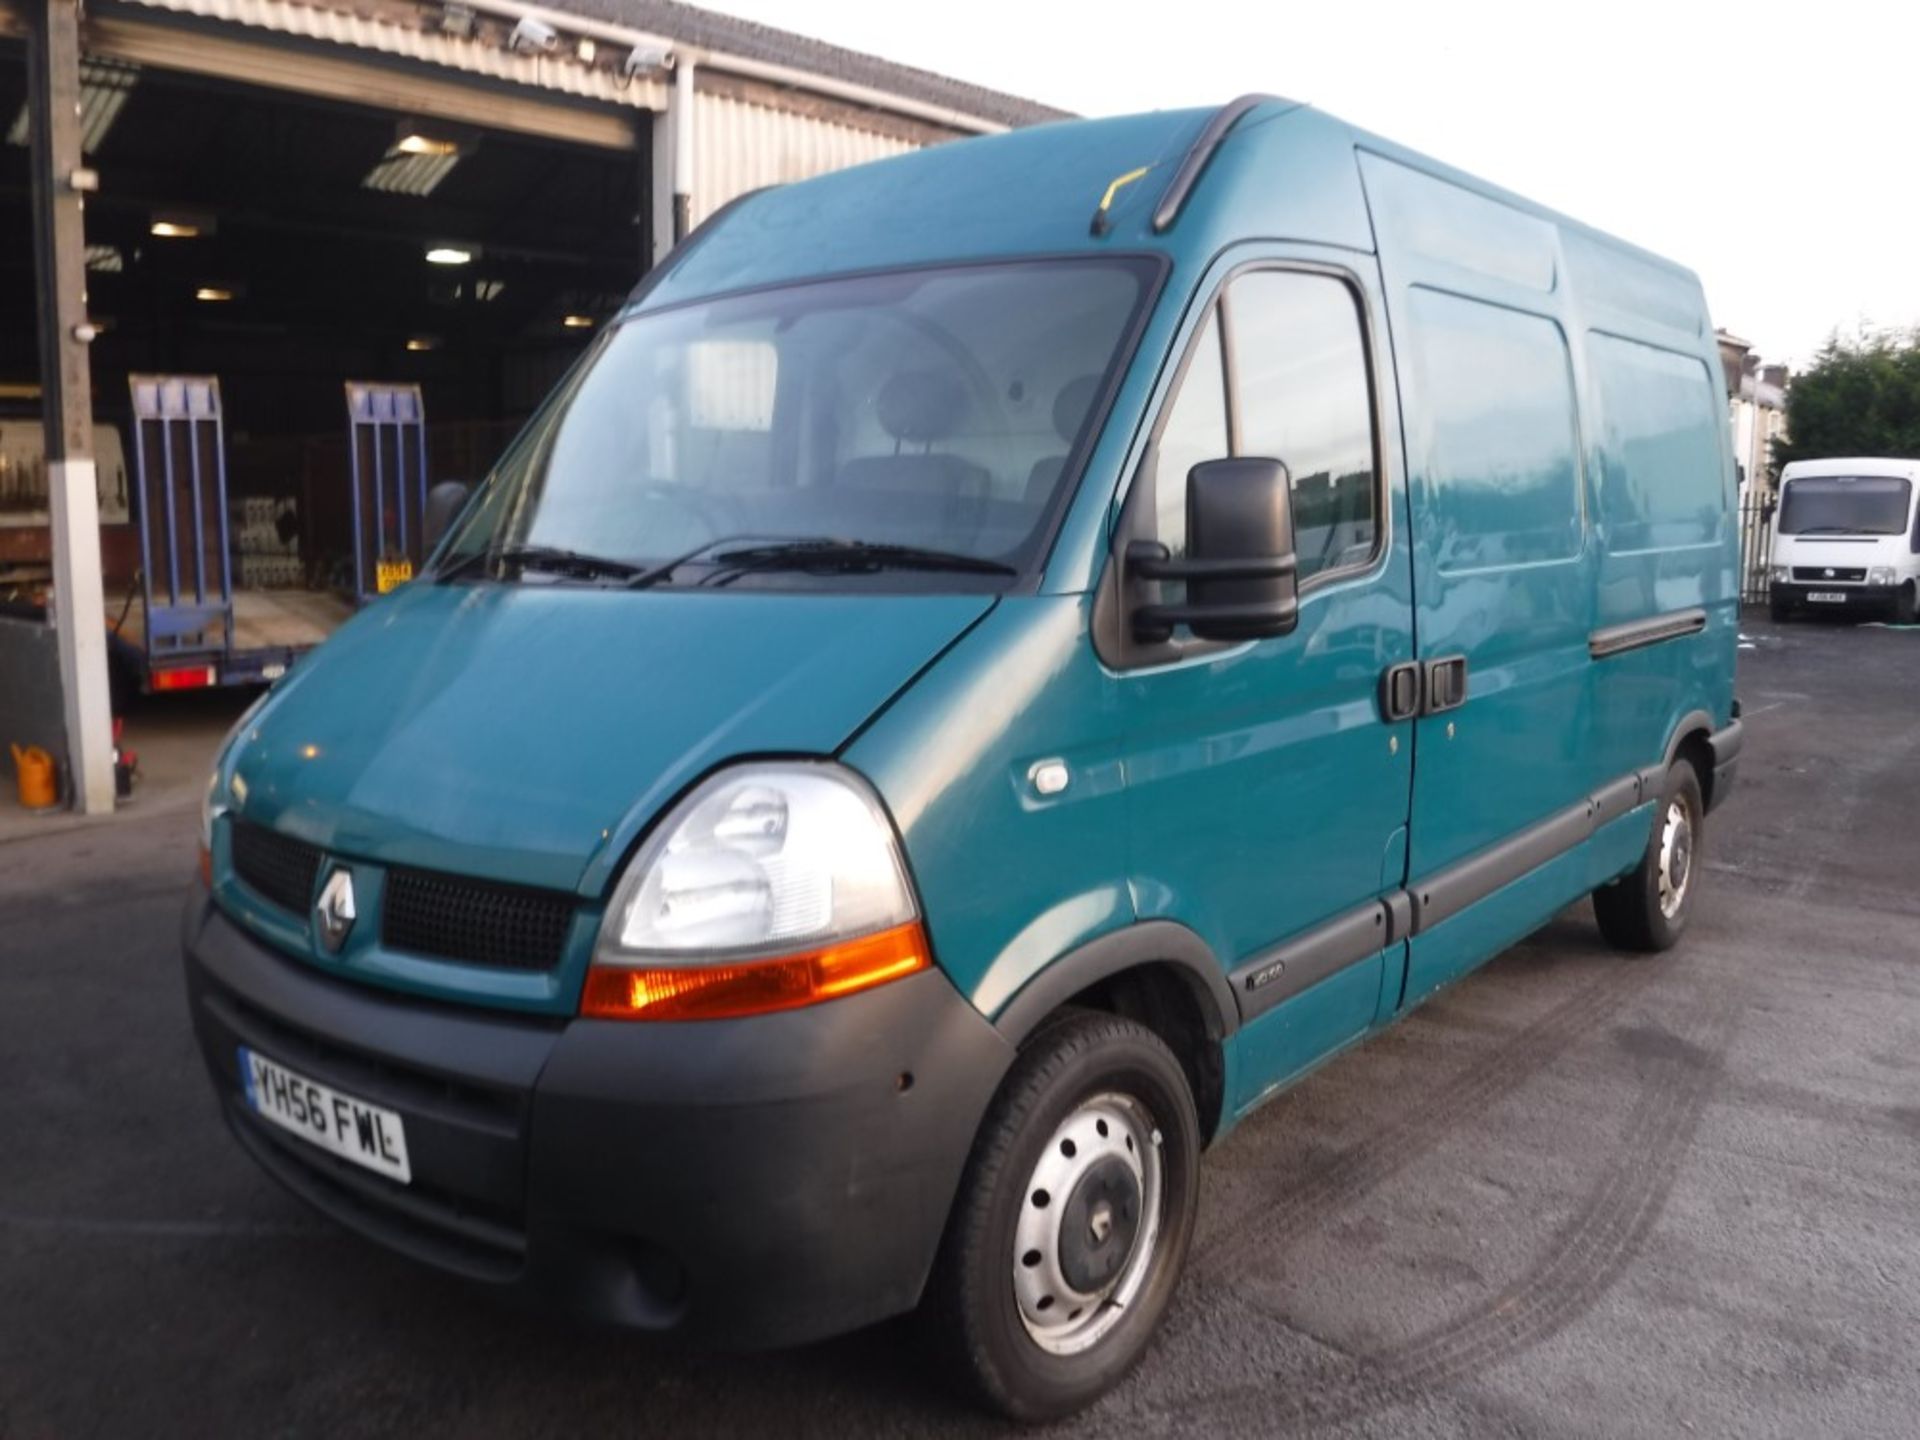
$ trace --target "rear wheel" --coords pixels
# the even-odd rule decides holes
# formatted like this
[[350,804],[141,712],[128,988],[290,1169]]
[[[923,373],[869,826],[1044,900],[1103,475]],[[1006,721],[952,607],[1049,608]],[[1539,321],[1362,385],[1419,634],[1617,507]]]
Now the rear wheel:
[[1635,870],[1593,893],[1594,911],[1604,938],[1617,949],[1642,952],[1666,951],[1680,939],[1690,913],[1701,856],[1700,845],[1704,808],[1698,776],[1691,762],[1680,758],[1668,769],[1646,849]]
[[1082,1408],[1116,1385],[1141,1357],[1177,1286],[1191,1238],[1198,1194],[1199,1126],[1185,1072],[1164,1043],[1146,1027],[1114,1015],[1079,1012],[1051,1024],[1029,1042],[998,1094],[974,1144],[929,1292],[926,1317],[959,1380],[988,1406],[1017,1421],[1048,1421]]

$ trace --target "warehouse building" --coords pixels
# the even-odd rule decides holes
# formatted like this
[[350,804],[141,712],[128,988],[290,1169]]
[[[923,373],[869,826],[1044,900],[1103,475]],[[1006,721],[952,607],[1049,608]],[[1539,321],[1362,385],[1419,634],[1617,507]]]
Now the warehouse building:
[[654,0],[569,0],[560,9],[486,0],[0,0],[0,740],[39,744],[65,760],[75,809],[110,807],[109,686],[153,688],[270,680],[358,603],[418,563],[424,482],[476,476],[649,267],[714,210],[745,191],[944,141],[1059,117],[1043,106],[725,16]]

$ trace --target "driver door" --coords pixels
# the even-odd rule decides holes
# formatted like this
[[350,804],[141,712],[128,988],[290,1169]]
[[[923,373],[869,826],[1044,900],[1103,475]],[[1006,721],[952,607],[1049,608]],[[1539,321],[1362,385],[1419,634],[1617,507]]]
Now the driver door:
[[1193,464],[1232,455],[1276,457],[1290,468],[1300,586],[1298,626],[1289,634],[1250,642],[1136,644],[1121,614],[1114,663],[1126,718],[1131,880],[1139,916],[1176,920],[1199,932],[1229,969],[1247,1022],[1232,1105],[1238,1109],[1366,1030],[1398,1000],[1404,943],[1393,942],[1382,896],[1402,883],[1412,770],[1409,723],[1386,724],[1376,699],[1384,670],[1413,658],[1411,573],[1391,367],[1385,362],[1378,273],[1343,254],[1290,246],[1226,267],[1202,312],[1191,321],[1177,380],[1160,405],[1152,442],[1123,515],[1116,551],[1134,539],[1160,540],[1177,557],[1185,551],[1186,477]]

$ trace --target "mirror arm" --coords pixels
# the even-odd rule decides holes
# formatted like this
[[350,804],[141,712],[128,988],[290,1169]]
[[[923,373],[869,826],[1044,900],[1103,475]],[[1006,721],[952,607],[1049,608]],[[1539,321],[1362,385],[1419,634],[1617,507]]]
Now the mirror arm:
[[1165,545],[1155,541],[1137,540],[1130,543],[1126,552],[1127,568],[1131,574],[1145,579],[1187,581],[1281,579],[1297,572],[1297,555],[1207,560],[1203,559],[1172,560]]
[[1196,624],[1219,625],[1274,626],[1281,630],[1290,629],[1297,621],[1298,601],[1290,599],[1284,602],[1210,606],[1172,605],[1143,605],[1133,611],[1133,620],[1136,637],[1144,643],[1163,643],[1170,638],[1175,626]]

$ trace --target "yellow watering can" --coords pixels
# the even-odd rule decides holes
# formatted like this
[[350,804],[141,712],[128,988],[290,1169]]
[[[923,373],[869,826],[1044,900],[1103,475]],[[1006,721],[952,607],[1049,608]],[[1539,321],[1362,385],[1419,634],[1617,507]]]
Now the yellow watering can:
[[22,806],[30,810],[49,809],[57,804],[57,773],[53,756],[43,748],[36,746],[23,747],[17,743],[10,746],[15,765],[19,799]]

